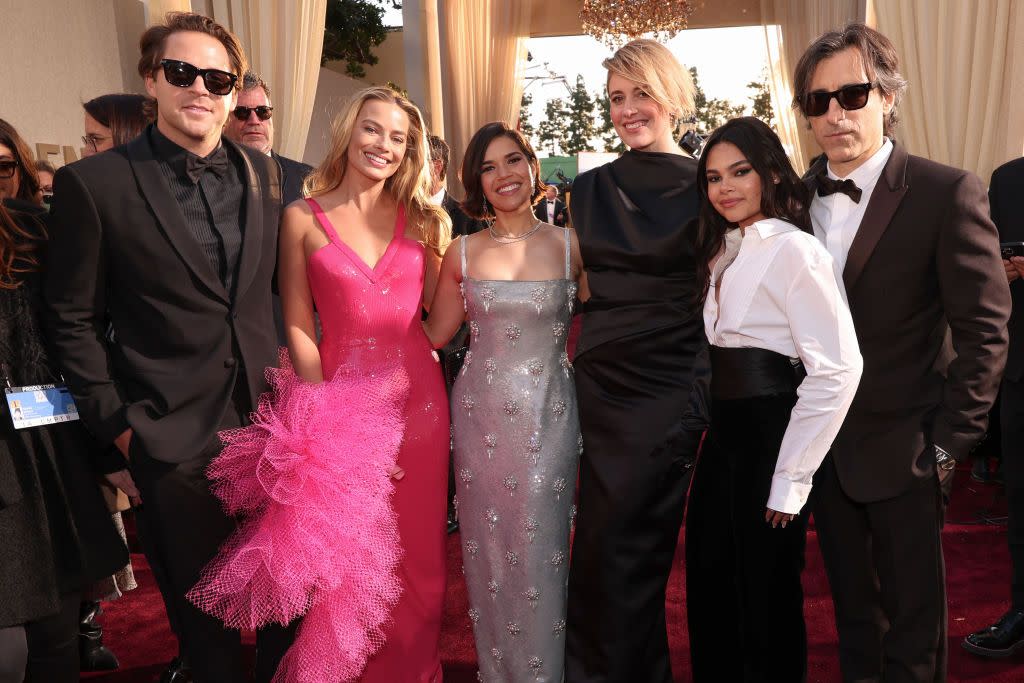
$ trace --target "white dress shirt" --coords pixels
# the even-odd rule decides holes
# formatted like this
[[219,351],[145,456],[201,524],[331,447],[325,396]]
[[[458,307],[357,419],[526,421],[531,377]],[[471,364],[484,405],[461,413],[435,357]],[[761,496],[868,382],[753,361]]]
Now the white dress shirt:
[[445,197],[446,191],[443,186],[438,192],[431,196],[430,201],[433,204],[438,206],[442,205]]
[[807,374],[797,390],[797,399],[781,445],[766,508],[795,515],[804,507],[812,486],[812,478],[839,431],[856,392],[863,365],[852,320],[841,285],[833,269],[833,259],[813,236],[780,219],[763,219],[741,232],[738,228],[727,233],[724,250],[712,267],[710,288],[704,307],[705,330],[710,343],[718,347],[767,349],[802,361]]
[[554,223],[555,219],[555,210],[556,202],[553,200],[545,200],[546,204],[547,216],[547,223]]
[[837,176],[829,164],[827,170],[828,178],[840,180],[850,179],[863,191],[859,202],[855,202],[845,194],[838,192],[824,197],[814,194],[810,206],[810,214],[815,235],[822,241],[835,262],[837,277],[841,281],[850,248],[862,221],[871,195],[891,154],[894,145],[887,137],[883,144],[870,158],[844,178]]

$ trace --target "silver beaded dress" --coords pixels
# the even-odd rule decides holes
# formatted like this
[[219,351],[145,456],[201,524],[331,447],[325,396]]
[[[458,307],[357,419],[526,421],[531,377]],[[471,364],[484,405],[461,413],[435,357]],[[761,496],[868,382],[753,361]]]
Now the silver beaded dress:
[[453,446],[464,569],[479,666],[478,679],[485,683],[561,683],[564,679],[565,626],[570,527],[575,513],[573,502],[580,448],[580,432],[572,370],[565,347],[577,286],[570,278],[569,235],[566,229],[566,278],[537,281],[474,280],[466,276],[465,239],[461,240],[462,289],[470,330],[470,349],[452,391]]

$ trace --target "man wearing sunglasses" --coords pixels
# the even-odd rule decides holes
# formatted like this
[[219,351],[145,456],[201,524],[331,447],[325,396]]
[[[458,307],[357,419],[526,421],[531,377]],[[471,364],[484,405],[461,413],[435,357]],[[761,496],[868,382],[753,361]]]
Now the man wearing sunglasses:
[[[161,680],[177,683],[233,683],[244,679],[239,635],[188,602],[184,597],[235,525],[210,491],[205,468],[222,447],[217,432],[244,424],[258,396],[267,390],[263,369],[276,363],[276,342],[271,313],[271,281],[276,261],[277,229],[281,209],[279,166],[266,156],[222,138],[223,126],[236,101],[235,87],[247,64],[238,38],[210,19],[191,13],[172,13],[141,36],[139,72],[156,103],[157,122],[127,144],[64,167],[57,172],[45,291],[50,337],[83,420],[96,437],[117,447],[102,465],[110,480],[144,508],[155,561],[166,571],[165,602],[175,609],[182,653],[191,672],[174,667]],[[260,633],[258,664],[267,652]],[[106,338],[108,319],[116,341]]]
[[984,184],[973,174],[910,155],[893,137],[899,102],[905,88],[894,46],[886,37],[862,24],[823,34],[800,58],[794,79],[795,105],[805,117],[825,156],[812,166],[805,179],[812,193],[810,210],[814,232],[833,256],[838,277],[844,283],[864,360],[864,372],[858,392],[841,431],[815,478],[812,506],[834,602],[843,679],[850,681],[944,681],[946,677],[946,600],[941,538],[944,492],[948,493],[954,467],[982,437],[1006,359],[1009,294],[1001,266],[998,235],[990,219]]
[[260,75],[250,71],[244,74],[236,105],[228,118],[224,131],[225,136],[239,144],[245,145],[262,153],[271,156],[280,164],[282,173],[282,202],[284,206],[302,197],[302,186],[305,179],[313,169],[307,164],[284,157],[273,151],[274,137],[274,109],[271,103],[270,88]]

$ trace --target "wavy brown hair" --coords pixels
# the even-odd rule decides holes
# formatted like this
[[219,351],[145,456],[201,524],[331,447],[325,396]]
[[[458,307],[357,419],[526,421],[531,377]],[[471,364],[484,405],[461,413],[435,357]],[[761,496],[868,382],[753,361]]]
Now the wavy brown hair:
[[501,121],[495,121],[484,125],[474,134],[467,147],[463,160],[461,178],[467,195],[460,206],[470,217],[483,220],[495,218],[493,209],[485,204],[485,198],[481,181],[481,170],[488,147],[497,138],[506,137],[513,141],[527,159],[533,175],[534,181],[531,196],[531,204],[535,204],[543,195],[547,186],[540,178],[540,167],[538,158],[534,150],[522,133]]
[[217,39],[225,48],[234,74],[238,77],[234,87],[239,90],[243,81],[242,76],[248,69],[248,63],[239,39],[230,31],[212,19],[200,14],[188,12],[170,12],[165,15],[163,22],[149,27],[140,38],[140,58],[137,65],[138,73],[144,79],[158,69],[163,56],[167,37],[176,32],[194,32],[203,33]]
[[812,232],[809,210],[808,190],[794,169],[776,133],[762,121],[753,117],[740,117],[729,121],[714,131],[705,144],[699,160],[697,176],[701,205],[695,248],[697,282],[701,285],[697,290],[696,307],[702,306],[710,286],[710,264],[722,247],[726,233],[738,226],[729,222],[717,212],[709,199],[707,173],[707,157],[717,144],[727,142],[737,147],[761,179],[761,212],[766,217],[787,221],[805,232]]
[[433,182],[426,128],[418,108],[403,96],[388,87],[372,86],[356,92],[332,123],[332,139],[330,149],[324,160],[306,179],[303,189],[305,197],[316,197],[327,193],[340,186],[347,170],[347,152],[360,110],[368,100],[378,100],[396,105],[405,112],[409,120],[409,129],[406,152],[396,172],[385,181],[385,189],[395,201],[404,206],[408,223],[417,226],[418,241],[439,255],[443,254],[450,240],[451,222],[446,211],[430,202]]
[[36,204],[39,203],[38,195],[40,186],[33,156],[28,145],[11,124],[0,118],[0,143],[11,150],[18,165],[19,181],[19,187],[16,198]]
[[[39,265],[36,255],[38,236],[34,235],[19,225],[13,213],[0,201],[0,289],[11,290],[19,288],[22,280],[19,276],[36,271]],[[25,219],[35,221],[35,218],[19,212]]]

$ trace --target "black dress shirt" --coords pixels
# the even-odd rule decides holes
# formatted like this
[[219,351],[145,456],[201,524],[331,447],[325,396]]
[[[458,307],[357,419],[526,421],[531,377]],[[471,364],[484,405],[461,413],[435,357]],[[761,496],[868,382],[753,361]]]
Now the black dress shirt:
[[181,210],[190,229],[228,293],[233,297],[243,237],[245,188],[242,162],[228,146],[221,145],[209,155],[226,155],[229,161],[223,174],[210,168],[199,175],[197,182],[188,175],[189,158],[196,156],[170,140],[154,126],[150,128],[151,140],[158,156],[160,169],[168,182],[172,194]]

